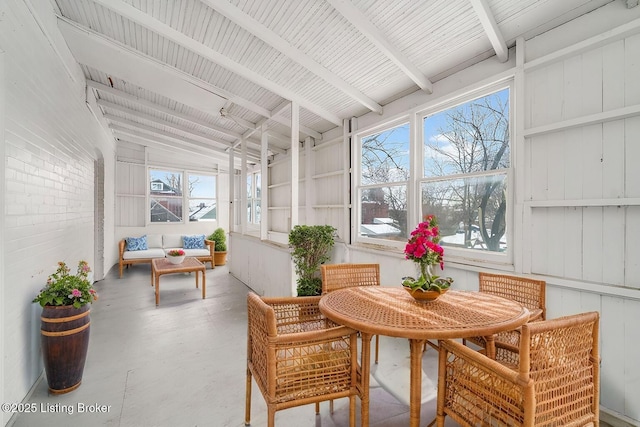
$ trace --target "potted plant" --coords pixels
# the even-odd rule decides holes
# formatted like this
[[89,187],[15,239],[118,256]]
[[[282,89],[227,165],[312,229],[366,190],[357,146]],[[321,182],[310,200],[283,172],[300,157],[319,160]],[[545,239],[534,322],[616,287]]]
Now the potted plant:
[[226,241],[226,237],[225,232],[223,228],[217,228],[211,235],[206,238],[209,240],[214,241],[215,245],[214,250],[214,262],[216,266],[225,265],[226,263],[227,250]]
[[429,215],[412,231],[404,251],[406,259],[412,260],[419,265],[420,276],[416,279],[412,277],[404,277],[402,284],[416,299],[425,299],[430,300],[435,299],[448,290],[453,282],[453,278],[444,278],[440,277],[433,272],[436,265],[443,269],[444,267],[444,248],[439,244],[440,236],[435,215]]
[[292,256],[297,276],[297,292],[298,296],[307,296],[320,295],[322,288],[322,282],[317,273],[321,264],[329,259],[329,251],[334,247],[334,236],[336,229],[328,225],[316,225],[312,226],[304,225],[297,225],[289,232],[289,247],[293,249]]
[[80,386],[85,363],[89,340],[90,322],[89,310],[90,304],[98,298],[97,293],[88,279],[90,268],[86,261],[80,261],[75,275],[70,274],[70,270],[64,262],[59,262],[56,272],[49,276],[46,285],[33,300],[42,306],[41,325],[41,343],[44,365],[50,392],[57,394],[67,393]]

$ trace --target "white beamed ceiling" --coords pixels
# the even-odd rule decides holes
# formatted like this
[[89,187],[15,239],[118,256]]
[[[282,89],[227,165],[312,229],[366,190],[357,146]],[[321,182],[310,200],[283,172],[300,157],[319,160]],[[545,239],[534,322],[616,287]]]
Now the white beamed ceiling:
[[260,158],[260,129],[263,122],[270,131],[270,153],[283,153],[290,148],[290,102],[300,106],[300,141],[309,136],[322,140],[322,134],[342,124],[343,120],[373,111],[382,112],[385,105],[403,95],[420,90],[430,93],[432,84],[461,67],[497,54],[496,60],[506,61],[507,51],[518,37],[531,38],[615,0],[174,0],[51,0],[58,15],[58,26],[84,74],[113,136],[119,141],[173,147],[201,154],[210,151],[218,159],[231,149],[239,150],[240,139],[246,138],[251,161]]

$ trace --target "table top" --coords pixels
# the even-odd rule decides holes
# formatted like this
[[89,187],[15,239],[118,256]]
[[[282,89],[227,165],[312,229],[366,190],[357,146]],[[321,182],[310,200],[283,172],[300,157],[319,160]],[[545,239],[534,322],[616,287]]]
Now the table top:
[[319,305],[321,312],[330,319],[345,326],[367,333],[422,340],[463,338],[492,335],[501,331],[514,329],[526,323],[529,317],[529,311],[518,303],[501,297],[479,292],[450,290],[434,301],[428,302],[417,302],[401,287],[366,286],[341,289],[328,293],[321,298]]
[[182,263],[178,264],[173,264],[169,262],[166,258],[158,258],[152,259],[152,268],[158,273],[162,274],[171,273],[188,272],[197,270],[201,269],[205,269],[205,265],[196,258],[190,257],[186,257]]

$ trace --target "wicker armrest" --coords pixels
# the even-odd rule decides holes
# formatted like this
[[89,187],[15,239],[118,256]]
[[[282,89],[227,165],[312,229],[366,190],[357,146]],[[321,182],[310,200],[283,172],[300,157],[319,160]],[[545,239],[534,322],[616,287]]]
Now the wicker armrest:
[[446,340],[440,342],[438,396],[437,413],[440,418],[446,415],[459,422],[462,420],[473,425],[521,425],[524,405],[526,395],[533,396],[533,381],[525,376],[520,376],[517,371],[510,369],[478,352],[454,341]]
[[[357,384],[357,332],[351,329],[328,321],[319,310],[318,304],[320,297],[305,297],[261,298],[251,292],[248,296],[248,372],[253,376],[268,404],[272,410],[345,397],[350,397],[350,423],[355,421],[355,397],[358,393]],[[247,420],[250,412],[246,412]]]

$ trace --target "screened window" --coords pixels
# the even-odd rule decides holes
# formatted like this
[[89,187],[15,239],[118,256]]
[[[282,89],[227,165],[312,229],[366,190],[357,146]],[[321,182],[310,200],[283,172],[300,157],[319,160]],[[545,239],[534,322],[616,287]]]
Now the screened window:
[[484,251],[503,252],[507,250],[507,202],[508,170],[510,163],[509,89],[505,89],[426,116],[423,120],[423,170],[420,186],[422,215],[433,214],[437,216],[442,238],[440,244],[447,246]]
[[405,123],[382,132],[364,136],[360,139],[361,143],[361,161],[359,191],[360,207],[360,213],[359,236],[368,238],[391,240],[404,240],[407,233],[407,183],[410,165],[409,152],[410,145],[409,138],[409,124]]

